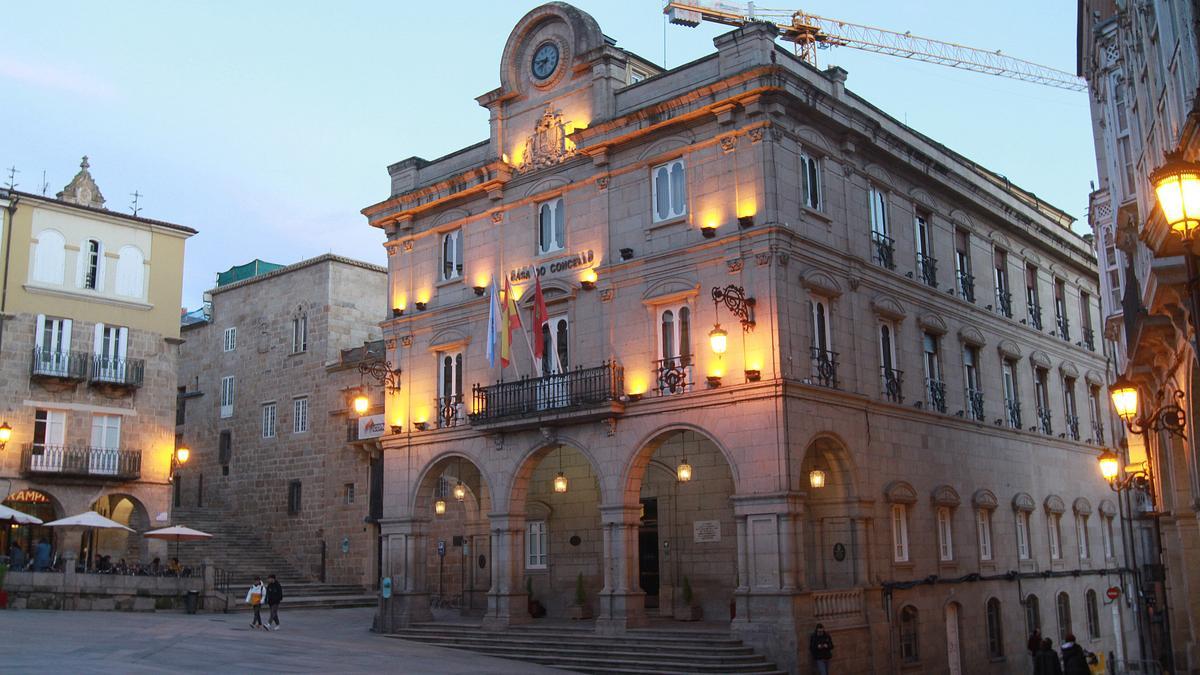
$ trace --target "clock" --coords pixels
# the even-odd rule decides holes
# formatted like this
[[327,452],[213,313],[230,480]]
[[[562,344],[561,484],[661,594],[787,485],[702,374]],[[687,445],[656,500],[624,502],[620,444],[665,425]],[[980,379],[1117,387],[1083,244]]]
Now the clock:
[[556,70],[559,59],[559,51],[558,46],[553,42],[549,41],[541,44],[535,51],[531,63],[531,72],[535,79],[540,80],[545,80]]

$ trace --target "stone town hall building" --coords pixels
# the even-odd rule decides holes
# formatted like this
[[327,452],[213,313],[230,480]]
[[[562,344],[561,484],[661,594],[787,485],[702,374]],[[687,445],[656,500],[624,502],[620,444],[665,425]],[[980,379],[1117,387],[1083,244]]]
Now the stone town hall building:
[[[382,323],[387,355],[400,386],[372,389],[386,404],[383,572],[394,583],[376,621],[383,631],[430,619],[431,596],[458,598],[490,627],[529,622],[527,589],[554,620],[569,614],[579,578],[598,630],[614,632],[673,617],[722,622],[791,671],[808,672],[807,634],[821,621],[835,634],[837,672],[1015,672],[1027,669],[1026,638],[1034,626],[1056,640],[1073,631],[1090,651],[1122,654],[1132,626],[1123,602],[1107,603],[1104,589],[1119,584],[1120,544],[1115,503],[1095,464],[1099,446],[1109,437],[1103,359],[1096,349],[1096,266],[1088,243],[1071,231],[1069,216],[894,119],[846,89],[844,69],[816,70],[774,43],[774,27],[757,23],[715,38],[716,53],[666,72],[615,45],[590,16],[569,5],[551,2],[529,12],[513,30],[501,57],[500,86],[476,100],[490,112],[490,137],[432,162],[414,156],[390,166],[391,195],[363,213],[386,233],[393,318]],[[490,279],[511,283],[526,329],[534,322],[533,274],[539,274],[549,320],[531,332],[546,348],[539,364],[519,330],[513,335],[514,364],[490,367],[487,355]],[[728,333],[723,355],[709,345],[715,323]],[[677,480],[681,464],[690,466],[691,481]],[[731,299],[714,304],[713,288]]]

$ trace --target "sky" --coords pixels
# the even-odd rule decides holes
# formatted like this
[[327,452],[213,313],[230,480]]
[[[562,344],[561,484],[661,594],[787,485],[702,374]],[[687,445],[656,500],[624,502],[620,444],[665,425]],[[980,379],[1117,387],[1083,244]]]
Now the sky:
[[[110,210],[127,212],[136,190],[143,216],[190,226],[201,232],[187,242],[183,304],[195,309],[219,272],[255,258],[286,264],[329,252],[383,265],[382,232],[367,225],[360,209],[389,197],[388,165],[413,155],[433,159],[488,137],[487,112],[473,100],[498,86],[500,54],[512,28],[536,3],[507,1],[438,3],[291,0],[91,1],[3,2],[6,29],[0,43],[0,184],[8,184],[9,167],[16,167],[17,189],[30,192],[55,194],[70,181],[85,153]],[[1096,174],[1087,95],[845,48],[819,52],[819,66],[839,65],[849,71],[847,87],[891,115],[1084,221],[1090,185]],[[1020,0],[1005,3],[953,0],[816,0],[788,9],[994,50],[1074,73],[1075,67],[1075,3]],[[666,25],[659,0],[576,0],[620,46],[670,68],[714,52],[712,39],[730,28],[706,23],[697,28]],[[758,4],[788,8],[782,0]]]

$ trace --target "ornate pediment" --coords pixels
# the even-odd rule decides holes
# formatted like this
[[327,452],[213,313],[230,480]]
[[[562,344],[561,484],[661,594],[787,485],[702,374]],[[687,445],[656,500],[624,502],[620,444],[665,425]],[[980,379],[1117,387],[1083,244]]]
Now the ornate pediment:
[[931,495],[931,500],[933,504],[937,506],[956,507],[961,503],[960,497],[955,489],[948,485],[941,485],[934,489]]
[[890,483],[885,487],[885,495],[889,503],[913,504],[917,502],[917,493],[910,483],[898,480]]
[[535,126],[533,134],[526,140],[523,154],[517,167],[518,172],[526,172],[558,165],[574,156],[576,152],[575,146],[567,138],[567,128],[570,122],[563,120],[561,110],[555,110],[548,106]]
[[994,493],[987,489],[979,489],[974,494],[972,500],[973,505],[977,508],[989,510],[997,509],[998,501]]
[[105,200],[93,178],[88,170],[90,166],[86,155],[81,158],[80,170],[66,187],[55,196],[60,200],[83,206],[95,208],[104,208]]

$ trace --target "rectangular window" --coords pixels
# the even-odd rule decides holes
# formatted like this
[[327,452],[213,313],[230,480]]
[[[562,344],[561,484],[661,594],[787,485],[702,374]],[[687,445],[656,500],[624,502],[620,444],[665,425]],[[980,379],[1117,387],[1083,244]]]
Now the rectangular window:
[[94,328],[93,359],[94,371],[92,377],[100,381],[121,383],[125,381],[126,371],[126,357],[128,338],[128,328],[97,323]]
[[1009,428],[1018,429],[1022,427],[1018,393],[1015,362],[1010,359],[1004,359],[1002,363],[1002,375],[1005,400],[1005,411]]
[[1055,279],[1054,283],[1055,293],[1055,316],[1057,333],[1059,338],[1068,341],[1072,338],[1065,304],[1066,298],[1066,290],[1065,281],[1061,279]]
[[30,461],[29,467],[31,471],[42,472],[56,472],[62,470],[65,435],[65,427],[66,415],[64,411],[37,409],[35,413]]
[[909,558],[908,538],[907,527],[907,505],[903,504],[892,504],[892,526],[894,557],[894,562],[907,562]]
[[354,504],[355,502],[355,483],[345,483],[343,487],[343,503],[347,505]]
[[997,247],[994,251],[993,271],[996,300],[996,312],[1008,318],[1012,318],[1012,300],[1008,274],[1007,259],[1007,252]]
[[1066,432],[1069,438],[1076,441],[1080,440],[1079,424],[1076,404],[1075,389],[1075,378],[1063,377],[1061,382],[1063,390],[1064,410],[1064,416],[1066,424]]
[[970,250],[970,240],[969,233],[965,230],[957,229],[955,233],[955,265],[957,289],[960,297],[969,302],[974,302],[974,279],[971,265]]
[[820,159],[801,151],[800,157],[801,189],[801,200],[804,207],[820,211],[823,207],[821,173],[821,164]]
[[662,395],[676,394],[691,390],[693,384],[691,347],[690,342],[691,320],[691,311],[689,306],[685,304],[658,309],[658,336],[659,358],[656,368],[657,392]]
[[890,270],[895,270],[894,251],[894,241],[890,236],[890,229],[888,217],[888,193],[873,186],[869,190],[869,213],[871,229],[872,261],[876,264]]
[[181,426],[185,424],[186,420],[186,386],[182,386],[177,388],[176,407],[176,426]]
[[[218,458],[221,465],[226,468],[231,463],[232,453],[232,434],[231,430],[222,430],[219,434],[219,453]],[[223,473],[227,475],[227,469]]]
[[926,381],[927,402],[931,409],[944,413],[946,410],[945,389],[940,366],[939,339],[937,335],[927,332],[923,332],[923,362]]
[[812,363],[812,382],[821,386],[837,388],[837,353],[832,350],[831,337],[831,317],[829,304],[826,299],[814,297],[809,304],[811,319],[810,348],[810,355]]
[[964,345],[962,354],[964,374],[966,409],[969,418],[979,421],[984,421],[983,397],[978,370],[979,356],[979,348],[973,345]]
[[630,66],[628,74],[628,84],[635,84],[644,80],[648,77],[647,73],[644,71]]
[[1028,324],[1036,329],[1041,330],[1043,326],[1041,312],[1038,278],[1038,270],[1036,266],[1030,264],[1026,266],[1027,315]]
[[565,245],[565,209],[562,197],[539,204],[537,208],[538,218],[538,255],[543,255],[548,253],[562,250]]
[[1105,231],[1100,234],[1104,239],[1104,263],[1109,293],[1109,311],[1119,311],[1122,305],[1122,272],[1117,248],[1115,246],[1115,232]]
[[983,561],[989,561],[993,559],[991,523],[991,512],[986,509],[978,509],[976,513],[978,538],[980,559]]
[[652,170],[652,184],[653,222],[660,222],[684,216],[686,212],[686,173],[684,161],[680,159],[656,166]]
[[1086,560],[1090,559],[1090,542],[1087,524],[1088,518],[1084,515],[1076,515],[1076,531],[1079,559]]
[[277,404],[273,402],[262,405],[262,438],[272,438],[276,437],[277,410]]
[[1106,559],[1112,559],[1115,557],[1114,550],[1113,521],[1113,517],[1102,516],[1102,539],[1104,554]]
[[950,508],[946,507],[938,507],[936,513],[938,542],[939,546],[939,560],[943,562],[951,561],[954,559],[952,534],[952,514]]
[[931,220],[930,214],[917,208],[914,213],[914,228],[916,255],[916,270],[918,279],[929,286],[937,287],[936,260],[932,251],[932,243]]
[[292,319],[292,353],[300,353],[307,351],[307,330],[308,324],[307,319],[307,315],[304,314]]
[[456,426],[463,417],[463,352],[438,352],[436,356],[438,377],[437,383],[438,391],[438,399],[437,403],[439,428],[446,428]]
[[890,322],[884,321],[879,324],[879,349],[881,368],[881,378],[883,394],[887,399],[897,403],[902,402],[902,372],[896,368],[895,335],[895,326]]
[[1029,512],[1024,511],[1016,511],[1016,529],[1018,558],[1021,560],[1030,560]]
[[298,480],[291,480],[288,484],[288,515],[296,515],[300,513],[302,505],[302,483]]
[[96,240],[87,240],[84,255],[84,273],[82,287],[91,290],[97,290],[99,286],[99,281],[102,257],[101,243]]
[[71,342],[72,320],[52,317],[44,315],[38,315],[36,320],[34,373],[40,375],[59,376],[82,375],[78,371],[73,374],[71,366]]
[[1043,433],[1052,434],[1051,411],[1049,404],[1048,373],[1048,369],[1035,366],[1034,372],[1036,413],[1039,430]]
[[461,278],[463,271],[463,238],[461,229],[456,229],[441,235],[441,267],[440,274],[443,281]]
[[526,548],[526,568],[531,569],[547,569],[547,538],[545,521],[529,521],[527,525]]
[[293,429],[294,433],[303,433],[309,431],[309,402],[307,397],[300,397],[293,400]]
[[224,330],[223,339],[223,352],[231,352],[236,350],[236,327],[231,327]]
[[1060,524],[1060,514],[1050,513],[1047,518],[1048,532],[1048,537],[1050,556],[1052,560],[1060,560],[1062,557]]
[[235,395],[235,376],[226,376],[221,378],[220,397],[220,418],[228,418],[233,416]]
[[1095,339],[1090,308],[1090,294],[1085,291],[1081,291],[1079,296],[1081,337],[1084,346],[1090,350],[1095,352]]

